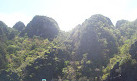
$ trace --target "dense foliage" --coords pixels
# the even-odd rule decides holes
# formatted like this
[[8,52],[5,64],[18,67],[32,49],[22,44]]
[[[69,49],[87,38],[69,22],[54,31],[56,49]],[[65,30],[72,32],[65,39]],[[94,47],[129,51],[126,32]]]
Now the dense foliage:
[[54,19],[44,16],[36,16],[30,21],[26,27],[21,21],[16,23],[13,28],[9,28],[4,22],[0,21],[0,81],[40,81],[45,78],[49,81],[136,81],[137,77],[137,38],[137,20],[130,22],[126,20],[119,20],[115,27],[109,18],[99,14],[96,14],[85,20],[82,24],[75,27],[72,31],[68,32],[64,32],[60,30],[57,23]]

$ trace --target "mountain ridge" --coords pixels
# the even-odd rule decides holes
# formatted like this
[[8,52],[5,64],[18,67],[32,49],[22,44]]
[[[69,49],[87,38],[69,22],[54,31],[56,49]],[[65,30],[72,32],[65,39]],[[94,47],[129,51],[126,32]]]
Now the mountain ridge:
[[[69,32],[65,32],[61,31],[59,27],[57,22],[53,19],[49,17],[45,16],[40,16],[38,15],[34,16],[32,20],[24,27],[23,23],[20,31],[20,25],[12,28],[7,27],[7,25],[2,22],[0,24],[0,53],[0,81],[37,81],[45,78],[49,81],[54,80],[70,81],[74,80],[79,81],[88,81],[86,80],[93,81],[135,81],[136,77],[137,66],[136,51],[137,31],[136,33],[137,28],[137,24],[136,20],[131,22],[126,20],[119,20],[115,26],[109,18],[104,16],[100,14],[96,14],[85,20],[82,24],[77,25],[73,30]],[[124,76],[129,75],[126,77]]]

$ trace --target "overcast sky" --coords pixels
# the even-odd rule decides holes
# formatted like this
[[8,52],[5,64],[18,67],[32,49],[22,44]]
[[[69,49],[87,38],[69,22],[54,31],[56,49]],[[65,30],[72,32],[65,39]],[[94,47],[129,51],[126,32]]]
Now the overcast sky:
[[42,15],[46,16],[51,17],[56,20],[59,25],[60,29],[66,31],[70,30],[76,26],[77,25],[82,23],[86,19],[90,17],[95,14],[101,14],[110,18],[114,24],[115,24],[117,20],[124,19],[131,21],[137,19],[137,0],[0,0],[0,20],[5,22],[9,27],[12,27],[17,21],[21,21],[25,23],[25,25],[36,15]]

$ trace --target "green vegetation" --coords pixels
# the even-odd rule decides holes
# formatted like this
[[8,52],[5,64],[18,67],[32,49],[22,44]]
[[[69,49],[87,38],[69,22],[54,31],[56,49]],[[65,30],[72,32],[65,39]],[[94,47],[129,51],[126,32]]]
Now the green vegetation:
[[15,29],[19,31],[22,31],[25,27],[24,23],[20,21],[16,23],[13,27]]
[[137,81],[137,31],[136,33],[137,27],[137,20],[130,22],[126,20],[119,20],[116,24],[116,26],[113,25],[110,19],[100,14],[96,14],[85,20],[82,24],[75,27],[72,31],[68,32],[64,32],[60,30],[57,23],[54,19],[44,16],[36,16],[30,21],[26,27],[21,21],[16,23],[12,28],[7,27],[7,25],[0,20],[0,81],[40,81],[45,78],[49,81],[53,80],[62,81]]

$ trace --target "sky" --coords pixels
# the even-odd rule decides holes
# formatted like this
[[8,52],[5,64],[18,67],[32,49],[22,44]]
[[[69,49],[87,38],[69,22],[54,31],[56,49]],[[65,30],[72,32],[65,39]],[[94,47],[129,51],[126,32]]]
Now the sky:
[[137,19],[137,0],[0,0],[0,20],[2,21],[10,27],[14,27],[13,26],[16,22],[21,21],[26,25],[30,22],[35,15],[39,15],[46,16],[50,17],[56,20],[61,30],[68,31],[72,29],[79,24],[82,24],[85,20],[86,19],[90,18],[92,15],[97,14],[101,14],[105,16],[110,18],[114,25],[115,25],[116,21],[119,20],[123,19],[131,21]]

